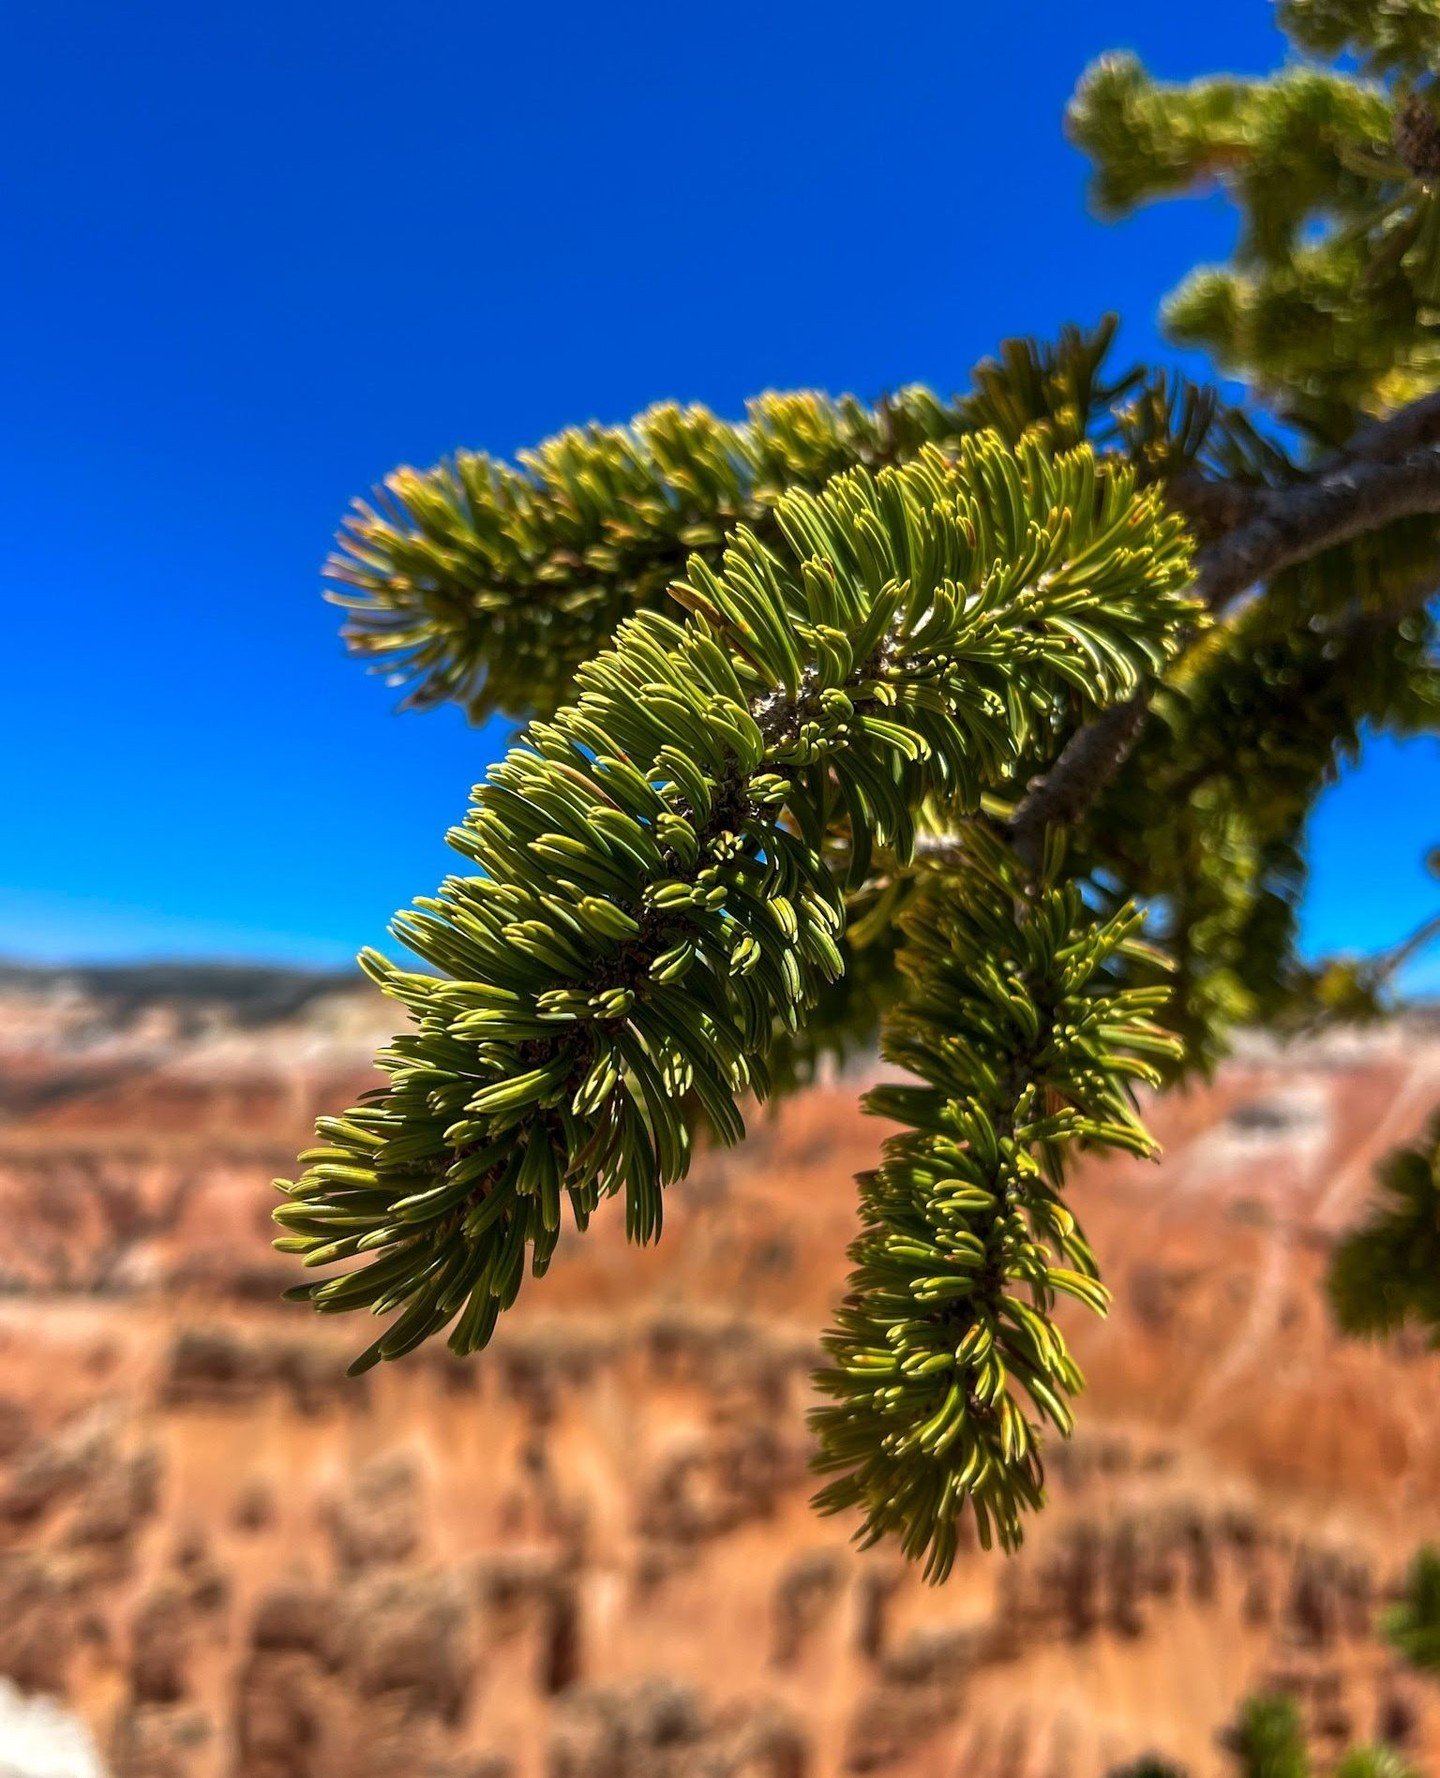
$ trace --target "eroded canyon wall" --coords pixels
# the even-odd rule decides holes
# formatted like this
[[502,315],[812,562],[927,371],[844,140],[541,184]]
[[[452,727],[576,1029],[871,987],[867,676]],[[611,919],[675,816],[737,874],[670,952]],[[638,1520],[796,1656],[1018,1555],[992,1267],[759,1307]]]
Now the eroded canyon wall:
[[461,1365],[436,1349],[352,1383],[341,1374],[364,1331],[276,1303],[292,1272],[269,1252],[270,1175],[287,1171],[315,1113],[353,1099],[389,1017],[367,993],[327,981],[238,995],[233,981],[143,980],[117,995],[102,980],[16,976],[0,989],[0,1675],[76,1710],[114,1778],[806,1778],[861,1772],[932,1778],[1093,1778],[1147,1750],[1181,1760],[1200,1778],[1226,1770],[1217,1737],[1247,1690],[1283,1686],[1301,1700],[1320,1755],[1381,1733],[1440,1771],[1440,1700],[1394,1664],[1373,1626],[1412,1546],[1440,1533],[1440,1359],[1416,1342],[1375,1349],[1337,1340],[1317,1288],[1330,1242],[1363,1206],[1375,1155],[1416,1131],[1440,1095],[1440,1028],[1422,1019],[1279,1052],[1250,1045],[1208,1086],[1154,1108],[1165,1161],[1094,1169],[1073,1188],[1118,1300],[1108,1323],[1072,1323],[1090,1385],[1075,1442],[1052,1461],[1053,1503],[1016,1559],[970,1552],[947,1587],[927,1590],[886,1551],[855,1552],[844,1523],[811,1516],[804,1414],[818,1334],[840,1285],[853,1215],[852,1173],[872,1160],[882,1131],[856,1111],[856,1079],[813,1089],[672,1191],[659,1250],[627,1248],[618,1215],[565,1242],[550,1277],[527,1290],[488,1355]]

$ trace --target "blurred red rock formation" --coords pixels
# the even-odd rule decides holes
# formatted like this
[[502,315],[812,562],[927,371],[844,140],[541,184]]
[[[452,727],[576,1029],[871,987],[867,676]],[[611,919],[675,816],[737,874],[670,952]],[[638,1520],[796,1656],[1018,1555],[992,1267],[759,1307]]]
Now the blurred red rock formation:
[[569,1241],[481,1359],[460,1365],[439,1348],[350,1383],[342,1368],[363,1334],[275,1302],[291,1271],[269,1251],[270,1175],[286,1171],[314,1116],[361,1091],[388,1015],[366,992],[327,981],[238,996],[234,981],[138,980],[121,996],[93,978],[16,977],[0,987],[0,1678],[66,1701],[86,1721],[114,1778],[809,1778],[868,1772],[923,1778],[1091,1778],[1151,1750],[1210,1778],[1226,1769],[1216,1737],[1246,1690],[1278,1686],[1299,1699],[1320,1752],[1385,1734],[1440,1770],[1440,1698],[1399,1670],[1374,1633],[1374,1617],[1414,1543],[1440,1535],[1440,1359],[1417,1343],[1377,1348],[1337,1340],[1317,1288],[1331,1241],[1364,1205],[1374,1158],[1418,1128],[1440,1095],[1440,1029],[1421,1020],[1284,1051],[1248,1045],[1214,1082],[1155,1107],[1165,1161],[1094,1169],[1073,1186],[1117,1299],[1109,1322],[1073,1324],[1090,1383],[1076,1443],[1053,1454],[1051,1506],[1018,1559],[970,1553],[945,1589],[926,1589],[885,1550],[856,1554],[843,1524],[809,1514],[804,1415],[818,1334],[843,1279],[856,1169],[871,1162],[881,1131],[856,1111],[856,1080],[818,1088],[755,1125],[744,1150],[708,1156],[672,1198],[659,1250],[627,1248],[618,1215]]

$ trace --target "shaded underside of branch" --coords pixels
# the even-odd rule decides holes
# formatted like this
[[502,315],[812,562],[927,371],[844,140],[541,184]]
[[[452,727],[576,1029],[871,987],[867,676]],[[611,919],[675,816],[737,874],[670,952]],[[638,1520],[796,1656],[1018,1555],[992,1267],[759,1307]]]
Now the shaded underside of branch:
[[[1218,612],[1257,584],[1288,568],[1403,517],[1440,512],[1440,395],[1437,391],[1356,436],[1346,451],[1308,480],[1266,493],[1257,512],[1250,489],[1230,509],[1250,515],[1199,553],[1194,592],[1207,611]],[[1036,857],[1047,826],[1072,824],[1083,817],[1128,757],[1148,718],[1149,693],[1143,692],[1083,725],[1070,739],[1048,772],[1032,781],[1010,824],[1011,839],[1024,858]],[[1198,507],[1188,487],[1176,504],[1213,515],[1225,510],[1222,484],[1214,483]],[[1435,579],[1429,576],[1416,584],[1410,605],[1420,606],[1434,593]]]
[[1032,869],[1038,864],[1048,827],[1073,825],[1091,807],[1133,749],[1148,717],[1148,693],[1140,692],[1123,702],[1112,706],[1076,731],[1049,772],[1034,780],[1010,823],[1011,840],[1023,862]]
[[1440,512],[1440,444],[1425,444],[1389,461],[1349,460],[1331,468],[1314,479],[1271,494],[1258,516],[1203,550],[1197,560],[1196,595],[1210,612],[1216,611],[1258,583],[1294,565],[1403,517]]

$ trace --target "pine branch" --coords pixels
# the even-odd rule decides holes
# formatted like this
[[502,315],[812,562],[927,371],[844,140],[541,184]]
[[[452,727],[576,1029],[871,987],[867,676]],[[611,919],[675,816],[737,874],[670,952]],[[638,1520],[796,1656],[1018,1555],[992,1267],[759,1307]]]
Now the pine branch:
[[1282,28],[1307,52],[1329,56],[1352,55],[1363,67],[1380,74],[1421,75],[1433,73],[1440,44],[1440,21],[1434,0],[1345,0],[1281,0],[1278,17]]
[[[895,1534],[936,1579],[969,1512],[984,1543],[1017,1541],[1041,1497],[1043,1436],[1067,1430],[1081,1379],[1052,1315],[1058,1292],[1104,1312],[1092,1254],[1062,1198],[1066,1154],[1077,1143],[1150,1152],[1130,1094],[1179,1052],[1160,1010],[1131,897],[1161,906],[1179,966],[1165,1017],[1189,1057],[1230,1020],[1294,1003],[1293,909],[1303,880],[1302,821],[1320,783],[1370,720],[1427,721],[1436,683],[1430,598],[1440,567],[1440,390],[1374,424],[1362,420],[1440,382],[1440,114],[1433,109],[1437,0],[1282,0],[1285,27],[1363,69],[1288,65],[1271,79],[1155,84],[1132,58],[1111,59],[1081,87],[1070,126],[1097,160],[1096,194],[1109,209],[1220,182],[1241,212],[1231,265],[1199,270],[1170,302],[1170,337],[1206,348],[1299,432],[1308,473],[1244,413],[1165,373],[1105,370],[1114,318],[1048,345],[1010,340],[963,396],[943,400],[919,387],[874,404],[764,395],[737,425],[697,408],[654,408],[626,427],[570,429],[509,464],[464,452],[354,508],[330,560],[353,649],[407,688],[409,701],[531,721],[450,839],[470,871],[398,916],[392,929],[433,973],[362,959],[411,1020],[380,1060],[390,1083],[320,1129],[302,1178],[283,1183],[279,1246],[318,1271],[292,1295],[323,1311],[364,1308],[388,1319],[353,1369],[399,1357],[446,1327],[456,1353],[485,1346],[528,1270],[551,1262],[565,1204],[581,1230],[601,1202],[622,1194],[630,1236],[660,1233],[664,1188],[686,1172],[702,1128],[722,1143],[742,1137],[744,1095],[767,1092],[826,1042],[821,1005],[851,1037],[885,1017],[884,1053],[919,1084],[883,1088],[869,1102],[901,1126],[862,1185],[851,1290],[829,1335],[817,1418],[827,1509],[859,1509],[862,1537]],[[1384,1173],[1389,1199],[1339,1252],[1331,1291],[1343,1317],[1374,1332],[1410,1318],[1439,1327],[1435,1133]],[[1246,1770],[1297,1778],[1308,1769],[1292,1710],[1258,1700],[1237,1731]],[[1002,830],[979,811],[1010,807],[1036,763],[1078,726]],[[1079,836],[1074,882],[1062,878],[1059,833],[1107,802]],[[1355,1777],[1399,1778],[1385,1749],[1356,1750]]]
[[1433,1546],[1423,1546],[1412,1559],[1400,1599],[1385,1613],[1381,1627],[1384,1638],[1409,1666],[1427,1674],[1440,1675],[1440,1550]]
[[1038,860],[1048,830],[1073,826],[1084,817],[1130,754],[1149,716],[1149,694],[1143,691],[1111,707],[1078,728],[1049,770],[1032,782],[1009,822],[1010,837],[1018,855],[1033,867]]
[[[1374,598],[1364,586],[1337,606],[1317,588],[1274,582],[1266,597],[1243,604],[1208,632],[1156,689],[1154,720],[1086,823],[1081,841],[1083,868],[1157,908],[1156,936],[1178,966],[1165,1024],[1185,1040],[1187,1068],[1206,1068],[1224,1051],[1229,1033],[1241,1022],[1290,1031],[1337,1012],[1342,1000],[1356,1016],[1372,995],[1367,966],[1310,967],[1296,955],[1297,909],[1305,888],[1305,825],[1316,797],[1344,762],[1358,758],[1367,728],[1399,735],[1432,730],[1440,713],[1440,664],[1433,659],[1434,622],[1414,605],[1435,583],[1417,581]],[[1337,593],[1349,577],[1336,573]]]
[[1405,405],[1397,412],[1358,431],[1349,439],[1340,455],[1341,460],[1392,462],[1418,447],[1440,443],[1440,390]]
[[989,429],[1013,446],[1027,436],[1060,451],[1086,441],[1129,462],[1141,484],[1180,477],[1195,484],[1193,505],[1215,505],[1221,475],[1231,513],[1243,490],[1289,476],[1284,455],[1237,411],[1181,377],[1106,368],[1117,323],[1109,316],[1091,331],[1067,326],[1052,344],[1013,338],[975,368],[970,393],[945,400],[916,385],[869,406],[851,397],[771,393],[750,402],[744,422],[729,424],[700,407],[656,406],[625,426],[568,429],[508,464],[466,451],[428,471],[400,468],[346,519],[327,567],[331,600],[346,609],[345,641],[420,708],[453,699],[476,721],[496,712],[519,719],[548,715],[566,698],[575,670],[609,642],[620,622],[638,610],[668,608],[670,587],[694,553],[717,564],[728,534],[743,524],[767,545],[776,541],[775,507],[787,490],[820,488],[837,471],[906,463],[928,442],[953,453],[963,437]]
[[[1195,594],[1208,611],[1217,612],[1262,581],[1341,544],[1407,516],[1440,513],[1440,443],[1412,444],[1414,438],[1440,438],[1440,397],[1425,397],[1356,437],[1349,449],[1314,477],[1266,493],[1257,514],[1198,553]],[[1011,821],[1011,836],[1023,855],[1033,860],[1047,825],[1075,823],[1085,815],[1129,755],[1146,722],[1150,692],[1142,691],[1134,700],[1112,707],[1074,733],[1051,768],[1031,784]],[[1434,592],[1433,578],[1417,583],[1413,603],[1422,605]]]
[[[1440,293],[1440,119],[1435,110],[1436,23],[1431,0],[1417,0],[1413,17],[1400,25],[1411,0],[1379,7],[1364,0],[1316,0],[1288,10],[1285,27],[1307,33],[1325,15],[1314,42],[1333,46],[1322,53],[1368,56],[1384,83],[1356,78],[1354,65],[1320,69],[1307,57],[1261,79],[1222,77],[1174,86],[1154,81],[1133,56],[1107,56],[1084,76],[1069,110],[1070,133],[1093,160],[1092,191],[1106,214],[1121,214],[1152,198],[1222,190],[1235,204],[1239,224],[1229,264],[1198,267],[1165,304],[1163,316],[1172,341],[1204,351],[1319,447],[1336,449],[1369,416],[1436,384],[1440,361],[1432,318]],[[1415,84],[1409,56],[1426,39],[1423,83]]]
[[872,409],[855,400],[802,393],[765,395],[750,404],[746,422],[730,425],[702,407],[656,406],[625,427],[591,426],[564,431],[510,464],[467,451],[429,471],[398,468],[368,502],[355,502],[327,566],[331,600],[350,613],[343,633],[353,652],[375,662],[418,708],[453,699],[477,722],[496,711],[517,718],[548,714],[564,699],[575,670],[604,647],[627,615],[668,603],[668,587],[694,552],[716,560],[730,530],[742,523],[771,538],[775,505],[788,489],[818,489],[835,472],[908,460],[928,441],[952,441],[969,428],[954,409],[922,389],[906,389]]
[[1125,698],[1164,662],[1190,615],[1184,530],[1160,497],[1082,449],[1052,460],[1034,443],[1014,452],[984,433],[874,478],[858,470],[778,502],[779,549],[739,531],[718,572],[698,557],[679,596],[694,614],[685,625],[647,612],[622,625],[615,647],[579,672],[577,701],[531,730],[489,774],[453,844],[479,868],[396,918],[395,932],[441,976],[406,972],[371,953],[366,966],[416,1022],[381,1058],[392,1083],[379,1099],[319,1125],[323,1139],[277,1213],[284,1247],[315,1267],[361,1258],[367,1263],[294,1292],[324,1310],[401,1311],[356,1366],[399,1356],[451,1322],[457,1352],[484,1346],[524,1275],[549,1265],[565,1195],[581,1228],[604,1196],[623,1191],[632,1238],[659,1233],[662,1187],[684,1175],[700,1117],[726,1142],[744,1133],[736,1098],[767,1087],[766,1054],[776,1024],[796,1026],[824,980],[840,972],[844,903],[831,852],[837,826],[849,834],[840,874],[861,883],[877,844],[909,856],[917,810],[930,796],[972,811],[1060,698]]
[[1305,481],[1272,493],[1255,519],[1208,547],[1197,557],[1196,595],[1212,613],[1278,572],[1406,516],[1440,513],[1440,444],[1425,444],[1392,459],[1344,458]]
[[1039,1507],[1043,1496],[1042,1425],[1070,1433],[1070,1401],[1083,1383],[1052,1313],[1057,1294],[1070,1294],[1102,1314],[1107,1301],[1088,1244],[1061,1197],[1067,1153],[1077,1145],[1154,1152],[1130,1099],[1131,1080],[1160,1081],[1147,1056],[1175,1057],[1179,1047],[1151,1022],[1168,991],[1127,986],[1115,963],[1136,953],[1141,916],[1131,907],[1100,921],[1087,911],[1077,885],[1060,881],[1056,849],[1032,878],[1002,840],[975,825],[953,870],[932,874],[901,920],[907,943],[899,959],[906,993],[886,1024],[882,1053],[920,1084],[886,1085],[868,1095],[867,1109],[903,1126],[886,1141],[879,1169],[861,1179],[863,1230],[853,1247],[851,1287],[826,1343],[833,1362],[816,1380],[831,1402],[814,1413],[821,1471],[836,1475],[816,1499],[823,1511],[862,1510],[864,1543],[892,1533],[935,1581],[953,1565],[961,1514],[968,1505],[983,1545],[1018,1546],[1024,1512]]
[[1333,1255],[1327,1282],[1332,1307],[1342,1330],[1362,1337],[1385,1337],[1409,1323],[1440,1337],[1440,1122],[1438,1118],[1420,1142],[1391,1152],[1379,1170],[1380,1192],[1365,1221],[1345,1237]]
[[1281,1694],[1255,1694],[1242,1701],[1236,1722],[1220,1739],[1235,1758],[1237,1778],[1311,1778],[1311,1769],[1302,1717],[1294,1698]]
[[1205,474],[1193,468],[1183,469],[1166,482],[1167,498],[1199,537],[1208,538],[1240,528],[1254,519],[1264,510],[1270,489],[1263,484],[1247,484]]
[[[1203,539],[1241,530],[1266,513],[1275,488],[1262,482],[1230,479],[1190,465],[1179,470],[1166,481],[1167,495],[1174,507]],[[1440,444],[1440,391],[1410,403],[1384,420],[1373,422],[1358,430],[1330,460],[1333,469],[1355,462],[1391,463],[1422,446]]]

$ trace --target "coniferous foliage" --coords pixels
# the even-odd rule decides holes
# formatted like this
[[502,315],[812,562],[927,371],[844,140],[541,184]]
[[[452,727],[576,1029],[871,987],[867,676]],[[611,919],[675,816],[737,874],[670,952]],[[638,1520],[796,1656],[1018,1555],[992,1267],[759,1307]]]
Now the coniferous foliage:
[[1352,53],[1366,70],[1379,75],[1413,77],[1440,70],[1440,6],[1433,0],[1330,0],[1282,0],[1279,9],[1282,26],[1302,48],[1331,59]]
[[[1226,1733],[1223,1740],[1233,1759],[1237,1778],[1311,1778],[1314,1772],[1300,1711],[1294,1699],[1286,1695],[1258,1694],[1244,1700],[1237,1721]],[[1419,1772],[1393,1747],[1379,1743],[1352,1747],[1346,1751],[1332,1769],[1333,1778],[1419,1778]]]
[[1381,1744],[1352,1747],[1342,1757],[1334,1769],[1334,1778],[1421,1778],[1417,1770],[1397,1749]]
[[1378,1198],[1368,1218],[1342,1241],[1332,1259],[1327,1285],[1337,1319],[1348,1332],[1372,1337],[1392,1335],[1410,1322],[1433,1333],[1440,1332],[1440,1123],[1438,1119],[1422,1142],[1396,1150],[1380,1168]]
[[[1069,116],[1105,212],[1219,185],[1240,215],[1233,260],[1196,271],[1167,307],[1168,331],[1245,384],[1242,405],[1158,367],[1115,367],[1115,322],[1004,345],[952,396],[913,386],[876,402],[804,392],[760,395],[738,423],[672,403],[619,427],[572,428],[509,463],[465,451],[431,470],[400,469],[347,519],[328,572],[352,648],[422,705],[529,723],[450,837],[465,867],[394,923],[422,969],[363,959],[411,1022],[381,1059],[389,1085],[321,1129],[276,1217],[315,1279],[290,1293],[327,1312],[363,1307],[390,1319],[356,1368],[400,1355],[446,1327],[457,1352],[484,1346],[528,1270],[545,1270],[567,1214],[579,1228],[615,1194],[634,1239],[651,1240],[698,1140],[737,1141],[745,1100],[783,1092],[875,1040],[914,1083],[880,1089],[871,1105],[901,1125],[862,1187],[851,1287],[832,1327],[817,1424],[826,1507],[856,1511],[864,1537],[893,1535],[938,1578],[950,1567],[963,1515],[1008,1549],[1043,1496],[1043,1437],[1068,1430],[1078,1377],[1055,1317],[1057,1295],[1103,1309],[1104,1291],[1062,1188],[1076,1147],[1149,1148],[1130,1094],[1215,1063],[1241,1021],[1284,1033],[1390,1005],[1401,947],[1376,959],[1305,960],[1297,942],[1309,810],[1370,735],[1440,729],[1435,611],[1440,562],[1440,13],[1434,0],[1286,0],[1278,15],[1300,54],[1271,77],[1160,85],[1132,58],[1107,58],[1083,79]],[[1436,1132],[1389,1163],[1377,1212],[1339,1251],[1330,1284],[1342,1321],[1375,1334],[1412,1321],[1440,1333]],[[1298,1778],[1306,1757],[1293,1711],[1262,1699],[1237,1731],[1248,1771]],[[1386,1750],[1356,1750],[1356,1772],[1389,1772]]]
[[1413,1558],[1400,1600],[1385,1613],[1382,1626],[1387,1641],[1410,1666],[1425,1673],[1440,1675],[1440,1550],[1426,1545]]
[[1183,1041],[1186,1067],[1206,1067],[1220,1057],[1236,1025],[1262,1023],[1284,1030],[1302,1029],[1324,1015],[1339,971],[1307,965],[1297,953],[1298,909],[1307,879],[1303,838],[1311,807],[1340,764],[1359,760],[1367,728],[1402,736],[1433,732],[1440,720],[1440,666],[1436,662],[1433,620],[1423,612],[1386,613],[1382,603],[1336,600],[1333,616],[1314,598],[1299,619],[1283,586],[1264,601],[1250,602],[1212,627],[1155,695],[1151,726],[1102,799],[1087,833],[1088,866],[1155,904],[1152,934],[1176,964],[1166,1022]]
[[1227,1732],[1226,1741],[1235,1761],[1238,1778],[1310,1778],[1311,1768],[1299,1709],[1292,1698],[1278,1695],[1256,1695],[1244,1701],[1237,1723]]
[[1044,1476],[1037,1418],[1068,1434],[1081,1377],[1051,1312],[1061,1294],[1103,1314],[1107,1301],[1089,1244],[1062,1198],[1066,1156],[1078,1146],[1153,1152],[1127,1090],[1134,1079],[1160,1084],[1149,1057],[1172,1057],[1180,1047],[1153,1022],[1167,990],[1128,985],[1123,965],[1136,955],[1150,959],[1134,908],[1098,920],[1060,872],[1059,847],[1033,882],[1002,843],[975,827],[964,834],[962,863],[929,883],[902,918],[904,994],[884,1029],[883,1055],[920,1084],[883,1085],[867,1095],[867,1109],[902,1126],[885,1144],[881,1165],[861,1180],[861,1233],[851,1250],[854,1269],[817,1385],[832,1402],[815,1413],[822,1472],[839,1472],[818,1497],[822,1510],[860,1509],[868,1541],[892,1531],[932,1578],[943,1578],[953,1564],[962,1509],[970,1505],[982,1544],[1018,1545],[1023,1511],[1039,1506]]
[[1013,445],[1028,435],[1064,450],[1089,439],[1107,453],[1124,454],[1144,483],[1183,463],[1200,462],[1256,480],[1284,473],[1284,454],[1212,394],[1163,373],[1109,370],[1114,318],[1089,332],[1068,327],[1053,347],[1015,339],[976,369],[970,394],[946,400],[916,385],[873,405],[806,392],[764,395],[751,402],[747,421],[730,425],[699,406],[653,408],[622,428],[572,428],[508,464],[464,451],[428,472],[401,468],[347,519],[329,568],[333,599],[350,611],[346,634],[354,653],[375,662],[421,706],[454,699],[477,721],[497,711],[514,719],[550,714],[565,697],[575,670],[605,645],[625,616],[670,605],[669,588],[695,554],[715,566],[732,530],[744,525],[766,543],[778,539],[777,506],[787,490],[817,490],[844,468],[877,469],[911,460],[927,443],[951,450],[969,433],[991,430]]
[[[1133,56],[1102,60],[1081,85],[1070,113],[1071,134],[1096,163],[1095,196],[1106,212],[1119,215],[1146,200],[1204,189],[1218,180],[1235,199],[1242,221],[1233,266],[1197,270],[1169,300],[1165,320],[1178,341],[1208,350],[1224,370],[1259,377],[1266,397],[1319,444],[1338,444],[1349,433],[1355,412],[1378,412],[1433,382],[1440,362],[1429,313],[1440,293],[1440,201],[1431,190],[1440,168],[1440,127],[1428,89],[1409,86],[1398,96],[1339,71],[1297,64],[1266,80],[1214,79],[1180,87],[1155,82]],[[1404,69],[1417,66],[1407,50]]]
[[510,465],[468,452],[428,472],[398,469],[371,503],[356,503],[329,568],[336,599],[353,613],[347,633],[353,650],[379,660],[419,705],[456,698],[476,720],[496,711],[516,718],[551,711],[563,700],[575,670],[603,647],[626,615],[668,603],[668,587],[693,552],[718,554],[735,525],[762,526],[787,490],[821,487],[832,474],[857,465],[875,468],[913,456],[924,442],[954,441],[963,428],[956,411],[920,389],[903,391],[878,408],[808,393],[764,395],[752,403],[746,424],[727,424],[702,407],[656,406],[625,427],[566,430]]
[[416,1027],[381,1058],[393,1082],[381,1100],[329,1121],[277,1217],[309,1266],[366,1257],[363,1267],[299,1289],[317,1308],[401,1311],[358,1364],[399,1356],[451,1322],[457,1352],[482,1347],[530,1267],[543,1272],[558,1236],[564,1198],[582,1228],[602,1198],[623,1191],[633,1238],[659,1233],[662,1188],[685,1174],[699,1114],[722,1142],[742,1135],[737,1095],[767,1089],[765,1059],[775,1025],[796,1026],[823,981],[842,972],[843,880],[863,881],[878,848],[909,857],[925,799],[970,813],[1038,716],[1069,692],[1101,702],[1127,696],[1165,661],[1189,616],[1184,528],[1121,467],[1103,468],[1085,447],[1058,457],[977,434],[950,459],[932,450],[904,469],[837,476],[818,497],[794,492],[779,502],[780,548],[739,532],[718,573],[697,559],[679,596],[694,614],[686,624],[645,612],[623,626],[613,649],[579,672],[577,700],[528,733],[489,774],[454,845],[479,868],[396,920],[410,947],[441,974],[421,975],[369,958],[376,981],[409,1009]]
[[[1303,48],[1322,56],[1354,55],[1373,79],[1300,60],[1268,79],[1214,78],[1176,87],[1155,82],[1133,57],[1104,58],[1083,80],[1070,111],[1070,132],[1095,163],[1094,196],[1105,214],[1121,214],[1148,200],[1221,188],[1234,200],[1241,224],[1232,265],[1198,270],[1166,310],[1173,337],[1206,348],[1296,432],[1292,456],[1261,478],[1273,487],[1364,435],[1365,422],[1432,388],[1440,375],[1433,301],[1436,170],[1406,160],[1405,145],[1431,112],[1440,23],[1429,4],[1378,6],[1320,3],[1281,7],[1282,22]],[[1338,1005],[1360,1011],[1366,992],[1363,975],[1304,965],[1296,953],[1296,908],[1305,885],[1304,829],[1313,799],[1375,727],[1399,734],[1433,731],[1440,708],[1431,594],[1440,578],[1440,530],[1428,511],[1307,551],[1268,579],[1263,600],[1237,602],[1156,692],[1151,723],[1089,823],[1090,867],[1151,899],[1161,915],[1154,929],[1178,963],[1170,1022],[1185,1041],[1187,1066],[1213,1063],[1241,1020],[1298,1028]],[[1424,429],[1397,440],[1397,452],[1428,442]]]

